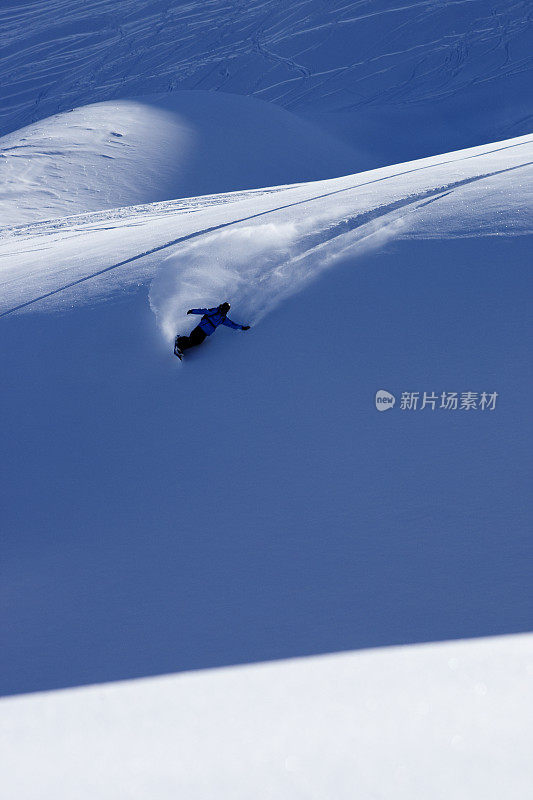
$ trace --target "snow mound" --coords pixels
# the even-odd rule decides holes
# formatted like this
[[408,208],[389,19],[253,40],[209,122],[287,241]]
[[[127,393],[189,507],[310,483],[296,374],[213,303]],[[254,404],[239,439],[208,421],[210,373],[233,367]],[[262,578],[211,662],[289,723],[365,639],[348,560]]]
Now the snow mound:
[[115,800],[117,795],[137,800],[153,797],[171,800],[178,796],[206,800],[324,798],[353,800],[432,798],[466,800],[523,800],[530,785],[531,716],[521,711],[529,690],[533,640],[531,636],[512,636],[338,654],[87,687],[2,700],[0,708],[8,732],[4,745],[7,795],[25,800],[40,800],[44,797]]
[[253,98],[199,91],[185,91],[165,95],[93,104],[61,113],[0,138],[0,218],[5,226],[110,208],[198,195],[324,178],[355,171],[358,165],[356,153],[312,124],[283,109]]

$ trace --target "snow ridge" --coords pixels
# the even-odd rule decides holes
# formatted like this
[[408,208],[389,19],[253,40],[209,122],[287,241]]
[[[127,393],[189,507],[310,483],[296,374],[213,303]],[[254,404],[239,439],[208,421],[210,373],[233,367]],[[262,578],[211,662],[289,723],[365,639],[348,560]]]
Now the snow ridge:
[[[199,295],[238,297],[248,317],[258,319],[282,299],[300,289],[348,249],[385,242],[390,236],[411,237],[466,235],[472,232],[511,235],[532,230],[526,208],[530,191],[527,179],[533,161],[531,137],[521,138],[347,177],[271,189],[143,206],[8,229],[0,235],[0,264],[4,263],[3,295],[0,312],[3,316],[27,309],[42,307],[46,301],[81,302],[147,280],[160,268],[160,255],[168,250],[172,266],[165,262],[151,292],[151,304],[168,339],[184,310],[200,300]],[[54,250],[53,264],[43,247],[42,235]],[[215,264],[219,265],[218,278],[209,278]]]

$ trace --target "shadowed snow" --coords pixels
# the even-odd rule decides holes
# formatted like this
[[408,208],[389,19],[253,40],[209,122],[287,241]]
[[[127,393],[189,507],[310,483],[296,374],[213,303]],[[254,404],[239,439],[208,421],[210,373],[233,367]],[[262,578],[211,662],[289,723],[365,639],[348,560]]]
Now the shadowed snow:
[[182,91],[171,94],[105,102],[79,107],[33,124],[0,138],[0,227],[123,206],[331,177],[356,171],[360,166],[356,152],[316,126],[283,109],[255,98],[198,91]]

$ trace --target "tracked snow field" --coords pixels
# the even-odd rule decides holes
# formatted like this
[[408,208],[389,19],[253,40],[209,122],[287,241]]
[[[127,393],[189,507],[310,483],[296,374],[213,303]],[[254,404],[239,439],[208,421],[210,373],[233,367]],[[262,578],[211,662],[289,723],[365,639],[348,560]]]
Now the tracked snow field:
[[522,234],[532,231],[528,210],[533,160],[533,141],[529,136],[331,180],[150,204],[0,229],[1,315],[53,307],[68,307],[142,283],[156,276],[149,298],[166,337],[170,340],[185,309],[201,301],[211,303],[223,295],[232,296],[245,316],[256,321],[283,299],[290,296],[346,252],[356,253],[381,246],[387,239]]
[[[255,96],[302,113],[336,111],[354,118],[351,137],[374,141],[384,120],[374,127],[372,115],[381,109],[393,114],[405,108],[404,125],[416,118],[418,148],[433,125],[440,144],[432,152],[444,152],[446,136],[457,141],[446,103],[461,92],[462,134],[470,130],[480,141],[522,133],[513,129],[523,124],[529,113],[524,94],[516,93],[517,86],[528,92],[530,9],[526,0],[455,0],[451,3],[432,0],[359,0],[318,3],[314,0],[282,5],[276,0],[252,0],[244,4],[221,1],[176,4],[163,0],[123,0],[119,6],[110,0],[54,0],[46,3],[4,3],[0,12],[0,34],[3,46],[0,61],[0,106],[3,112],[3,133],[55,113],[90,102],[179,89],[206,89]],[[499,114],[496,120],[490,112],[494,95],[499,99]],[[385,131],[388,140],[404,132]]]
[[[209,0],[6,0],[0,6],[0,492],[1,496],[0,735],[2,794],[18,800],[171,800],[279,800],[523,800],[531,785],[532,598],[531,593],[531,271],[533,156],[531,128],[531,10],[527,0]],[[225,301],[242,330],[222,329],[179,361],[172,354],[173,337],[192,330],[188,309]],[[396,401],[382,414],[376,398],[383,392]]]

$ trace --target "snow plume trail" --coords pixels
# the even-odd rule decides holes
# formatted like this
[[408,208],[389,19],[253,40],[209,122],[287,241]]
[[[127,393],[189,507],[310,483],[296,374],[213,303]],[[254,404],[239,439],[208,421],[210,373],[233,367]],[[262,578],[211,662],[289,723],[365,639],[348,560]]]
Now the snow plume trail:
[[[268,211],[268,222],[236,221],[218,230],[198,234],[181,243],[169,243],[173,250],[153,279],[149,295],[150,304],[165,338],[170,341],[178,331],[187,330],[185,316],[187,308],[198,306],[215,306],[226,299],[232,304],[236,318],[244,318],[255,323],[285,298],[299,291],[310,281],[350,251],[352,257],[381,246],[387,241],[414,226],[415,212],[450,195],[452,191],[530,165],[522,164],[449,182],[437,187],[433,186],[364,211],[357,209],[360,187],[352,187],[319,196],[291,206]],[[310,213],[310,201],[319,204],[314,213]],[[335,204],[328,203],[334,193],[336,197]],[[348,193],[343,200],[338,199],[344,192]]]
[[172,340],[177,332],[186,331],[191,325],[186,319],[186,309],[193,307],[212,307],[228,299],[236,318],[256,323],[284,299],[297,292],[350,251],[350,255],[361,255],[369,249],[378,248],[397,235],[406,226],[398,214],[391,213],[389,221],[377,220],[363,221],[359,219],[323,220],[272,221],[238,226],[210,234],[186,244],[167,258],[153,279],[149,294],[149,301],[165,339]]
[[[184,331],[188,328],[184,316],[188,308],[215,306],[228,299],[235,308],[236,315],[246,313],[249,319],[255,309],[250,307],[250,292],[263,275],[271,273],[290,257],[297,235],[294,223],[270,223],[244,225],[206,235],[200,239],[187,243],[167,258],[153,279],[149,295],[149,301],[165,338],[173,339],[180,326]],[[248,297],[248,304],[243,303],[244,297]]]
[[[204,248],[223,230],[242,230],[244,224],[249,223],[252,228],[267,219],[279,230],[279,220],[285,224],[293,220],[294,236],[289,235],[287,246],[290,253],[301,255],[321,242],[334,239],[342,234],[361,228],[354,240],[364,238],[372,228],[368,223],[381,218],[380,228],[392,221],[394,214],[408,218],[406,212],[415,211],[461,188],[530,166],[531,161],[450,181],[446,170],[440,180],[433,173],[429,187],[422,174],[429,169],[441,169],[443,165],[475,158],[468,157],[425,165],[389,175],[381,175],[352,185],[339,187],[313,196],[304,196],[274,208],[260,208],[239,219],[227,218],[209,224],[209,214],[203,218],[208,227],[186,231],[176,237],[173,228],[174,236],[165,241],[151,236],[152,246],[144,249],[139,238],[137,252],[122,259],[84,274],[85,258],[76,259],[71,269],[72,249],[58,247],[68,239],[80,235],[100,235],[100,230],[111,230],[121,234],[123,227],[116,222],[124,216],[110,217],[109,225],[93,230],[90,216],[78,227],[74,218],[57,240],[43,248],[38,237],[43,235],[42,225],[38,222],[32,235],[33,226],[22,226],[23,259],[18,260],[22,268],[12,270],[12,276],[3,282],[3,295],[0,301],[0,318],[29,308],[40,302],[58,298],[63,293],[73,289],[78,293],[75,299],[78,303],[84,294],[99,294],[98,286],[104,276],[116,276],[108,286],[110,292],[118,285],[139,284],[139,268],[145,280],[147,272],[153,274],[153,255],[162,253],[197,254],[197,247],[190,248],[194,240]],[[524,193],[519,184],[518,192],[511,185],[503,199],[508,216],[502,217],[502,197],[493,199],[489,221],[492,233],[497,229],[507,236],[510,223],[524,227],[523,201]],[[168,299],[158,284],[165,283],[164,271],[155,281],[152,307],[165,327],[163,317],[168,315]],[[50,274],[47,261],[40,256],[33,260],[29,253],[38,252],[57,246],[58,267]],[[469,201],[457,215],[457,208],[450,210],[462,220],[483,217],[484,204],[478,205],[476,215],[472,214]],[[135,227],[143,224],[140,214],[146,213],[147,207],[130,209],[130,220],[124,227]],[[96,266],[106,261],[107,253],[102,252],[98,258],[88,260]],[[180,257],[171,273],[190,265]],[[168,293],[176,294],[176,283],[172,279],[167,284]],[[273,237],[269,251],[279,252],[279,242]],[[434,218],[426,218],[424,227],[434,229]],[[422,183],[404,178],[418,172]],[[518,146],[510,145],[479,155],[485,155]],[[242,265],[237,261],[237,272],[243,281]],[[278,252],[279,266],[288,259]],[[233,261],[226,252],[224,263],[229,266]],[[50,226],[55,230],[58,226],[53,220],[43,224]],[[291,193],[299,188],[290,186],[285,189]],[[269,248],[261,247],[261,258]],[[221,203],[225,202],[222,194],[216,197]],[[0,257],[10,257],[11,253],[0,253]],[[161,305],[167,306],[167,311],[163,315]],[[143,269],[135,262],[144,261]],[[129,271],[120,269],[133,264]],[[323,181],[316,188],[326,188]],[[154,222],[161,220],[155,213]],[[286,199],[296,198],[292,193]],[[145,217],[144,225],[151,220]],[[480,229],[477,224],[474,233]],[[179,213],[175,221],[179,223]],[[265,278],[260,274],[254,277]]]

